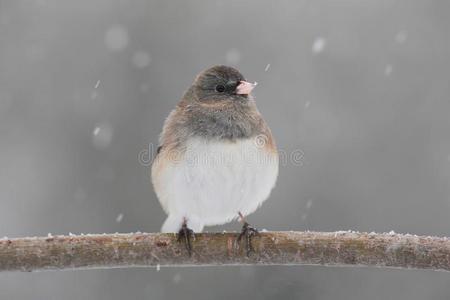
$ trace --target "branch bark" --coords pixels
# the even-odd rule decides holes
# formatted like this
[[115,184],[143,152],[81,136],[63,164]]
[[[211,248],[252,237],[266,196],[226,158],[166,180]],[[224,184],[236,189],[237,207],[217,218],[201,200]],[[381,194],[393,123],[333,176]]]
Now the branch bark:
[[253,238],[254,251],[250,256],[246,255],[245,244],[237,245],[236,240],[237,233],[207,233],[197,234],[193,246],[193,255],[189,257],[183,245],[177,242],[176,234],[150,233],[54,236],[32,238],[0,239],[0,271],[28,271],[56,269],[103,268],[121,267],[209,265],[315,265],[338,266],[366,266],[414,269],[425,269],[450,271],[450,241],[446,238],[418,236],[386,233],[382,234],[349,232],[264,232]]

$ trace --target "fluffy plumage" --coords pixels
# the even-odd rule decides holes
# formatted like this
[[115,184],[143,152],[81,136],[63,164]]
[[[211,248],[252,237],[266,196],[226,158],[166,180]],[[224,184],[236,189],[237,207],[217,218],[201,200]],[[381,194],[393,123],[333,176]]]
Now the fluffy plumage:
[[278,170],[278,155],[272,134],[256,107],[253,97],[239,91],[251,91],[252,87],[236,69],[224,66],[215,66],[201,73],[166,120],[160,139],[160,150],[152,166],[152,181],[158,198],[168,217],[162,228],[162,232],[178,232],[183,222],[196,232],[201,232],[204,226],[223,224],[237,218],[239,212],[245,216],[255,211],[269,195],[276,181]]

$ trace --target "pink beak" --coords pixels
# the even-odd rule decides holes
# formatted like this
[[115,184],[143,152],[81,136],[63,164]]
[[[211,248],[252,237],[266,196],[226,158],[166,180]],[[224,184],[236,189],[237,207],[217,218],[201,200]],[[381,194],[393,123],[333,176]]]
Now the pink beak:
[[250,94],[252,90],[256,87],[257,83],[252,83],[244,81],[240,81],[238,86],[236,88],[236,94],[245,95],[246,95]]

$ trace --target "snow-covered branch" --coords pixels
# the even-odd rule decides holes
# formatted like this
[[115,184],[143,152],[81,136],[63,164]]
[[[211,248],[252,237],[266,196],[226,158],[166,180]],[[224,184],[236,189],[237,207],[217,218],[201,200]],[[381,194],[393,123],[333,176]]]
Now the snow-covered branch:
[[244,244],[236,245],[236,233],[207,233],[197,234],[193,246],[193,253],[190,258],[183,244],[179,243],[175,234],[146,233],[120,234],[53,236],[33,238],[0,239],[0,271],[28,271],[52,269],[102,268],[123,267],[164,266],[209,265],[315,265],[338,266],[366,266],[423,269],[450,271],[450,240],[443,238],[386,233],[382,234],[350,232],[264,232],[253,238],[254,251],[247,257]]

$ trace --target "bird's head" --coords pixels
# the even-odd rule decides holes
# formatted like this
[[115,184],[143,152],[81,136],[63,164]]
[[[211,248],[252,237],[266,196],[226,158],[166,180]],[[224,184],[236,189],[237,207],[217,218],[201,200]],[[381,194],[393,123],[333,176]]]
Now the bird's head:
[[192,91],[196,99],[201,102],[216,102],[233,101],[244,102],[248,100],[249,96],[256,85],[256,83],[247,82],[241,73],[234,68],[226,66],[220,65],[218,66],[214,66],[200,73],[196,78],[192,86]]

